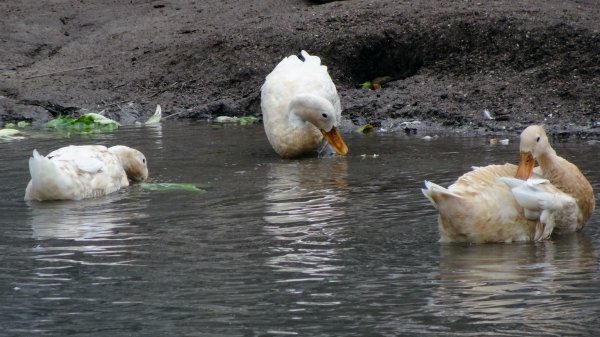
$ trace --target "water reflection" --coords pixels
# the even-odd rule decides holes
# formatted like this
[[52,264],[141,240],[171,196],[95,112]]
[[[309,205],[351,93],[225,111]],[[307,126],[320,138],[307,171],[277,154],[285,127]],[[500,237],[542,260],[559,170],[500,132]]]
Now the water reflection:
[[51,262],[62,262],[70,264],[104,264],[109,265],[128,264],[133,261],[122,258],[134,244],[135,240],[143,238],[129,231],[134,228],[133,219],[146,217],[142,205],[138,202],[133,203],[127,201],[126,192],[122,191],[106,197],[76,201],[50,202],[30,202],[31,214],[30,223],[33,237],[38,243],[34,250],[36,260]]
[[[345,240],[343,229],[347,191],[346,187],[347,163],[344,158],[323,158],[312,160],[278,162],[270,165],[266,193],[266,214],[263,219],[268,223],[264,228],[273,238],[273,244],[270,248],[273,254],[266,264],[280,271],[305,274],[299,278],[321,279],[335,274],[341,267],[337,263],[338,245]],[[285,281],[297,281],[294,276],[287,275]]]
[[[449,244],[440,246],[440,262],[439,269],[441,281],[435,292],[430,308],[438,315],[460,319],[467,319],[477,324],[487,323],[500,324],[523,323],[539,331],[544,325],[553,326],[553,330],[547,333],[558,334],[576,330],[579,318],[589,316],[588,309],[600,305],[600,299],[588,296],[586,289],[592,289],[597,281],[597,269],[598,261],[591,238],[580,232],[551,241],[542,242],[537,244],[517,244],[463,245]],[[554,320],[568,321],[561,328]]]
[[150,124],[141,126],[146,134],[147,139],[153,139],[155,144],[157,145],[157,149],[162,149],[163,147],[163,137],[162,124],[158,123],[156,124]]

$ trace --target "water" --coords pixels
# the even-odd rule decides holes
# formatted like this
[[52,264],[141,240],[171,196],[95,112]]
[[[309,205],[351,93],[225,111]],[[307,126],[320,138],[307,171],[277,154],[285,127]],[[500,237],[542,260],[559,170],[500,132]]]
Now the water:
[[[122,128],[117,133],[63,138],[38,135],[21,141],[0,143],[0,225],[2,232],[0,239],[0,336],[397,336],[401,335],[480,336],[541,336],[596,335],[600,333],[599,215],[595,215],[582,233],[535,244],[443,245],[438,242],[436,212],[419,191],[424,179],[447,185],[471,166],[517,161],[517,138],[508,146],[489,146],[484,138],[442,138],[428,142],[406,135],[344,135],[351,150],[349,157],[281,160],[270,149],[261,126],[228,126],[217,128],[201,123],[165,123],[159,128]],[[27,159],[35,147],[43,154],[61,146],[86,143],[125,144],[138,148],[148,156],[151,179],[155,182],[195,183],[207,189],[205,193],[178,191],[157,192],[132,187],[104,198],[77,202],[27,203],[22,200],[28,178]],[[554,144],[560,154],[577,162],[598,191],[600,179],[598,145],[574,142]]]

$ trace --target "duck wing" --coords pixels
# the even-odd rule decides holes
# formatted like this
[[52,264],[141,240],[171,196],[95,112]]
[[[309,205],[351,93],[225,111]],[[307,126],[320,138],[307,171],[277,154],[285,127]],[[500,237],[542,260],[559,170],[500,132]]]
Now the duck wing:
[[530,219],[539,221],[546,226],[559,229],[568,228],[577,224],[577,220],[579,216],[579,210],[576,199],[559,189],[546,179],[532,178],[525,181],[524,180],[508,177],[502,177],[498,179],[509,187],[514,197],[518,204],[524,208],[525,216]]

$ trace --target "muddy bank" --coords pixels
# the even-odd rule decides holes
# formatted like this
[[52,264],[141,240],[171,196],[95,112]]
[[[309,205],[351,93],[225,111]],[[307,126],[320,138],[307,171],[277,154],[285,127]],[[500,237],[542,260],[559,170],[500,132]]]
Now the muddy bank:
[[[566,133],[586,137],[600,135],[599,94],[600,80],[600,10],[594,0],[566,2],[555,0],[532,4],[516,4],[512,1],[368,1],[242,0],[196,2],[171,0],[130,2],[95,0],[85,2],[65,0],[42,6],[33,0],[0,4],[0,26],[3,47],[0,51],[0,120],[4,122],[16,120],[44,121],[58,114],[78,114],[86,110],[103,111],[110,117],[128,123],[148,117],[159,103],[170,118],[206,119],[221,115],[260,114],[259,90],[263,80],[281,58],[303,49],[320,56],[329,69],[341,95],[345,116],[356,125],[368,122],[401,131],[405,122],[416,121],[458,132],[516,132],[529,123],[544,123],[555,133]],[[380,90],[359,89],[359,84],[383,76],[390,77]],[[486,121],[481,113],[488,109],[495,119]]]

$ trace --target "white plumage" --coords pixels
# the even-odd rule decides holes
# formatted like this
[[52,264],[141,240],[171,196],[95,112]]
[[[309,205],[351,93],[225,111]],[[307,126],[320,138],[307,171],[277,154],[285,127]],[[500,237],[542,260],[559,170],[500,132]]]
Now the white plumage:
[[511,188],[512,194],[519,205],[523,207],[525,216],[530,219],[537,220],[553,228],[562,226],[566,223],[573,224],[577,224],[577,201],[571,196],[564,193],[551,184],[549,180],[532,178],[525,181],[520,179],[504,177],[499,179]]
[[126,146],[114,146],[110,148],[99,145],[90,145],[76,146],[72,145],[58,149],[45,156],[40,155],[37,150],[33,150],[33,154],[29,161],[29,167],[31,179],[27,186],[25,194],[25,200],[34,200],[38,201],[51,200],[78,200],[101,196],[114,192],[125,186],[129,185],[128,179],[139,181],[147,180],[148,172],[146,158],[140,151]]
[[305,51],[301,51],[304,61],[294,55],[284,58],[267,77],[261,89],[261,103],[265,132],[270,143],[276,152],[283,157],[296,157],[311,151],[318,149],[324,137],[338,154],[343,154],[347,153],[347,148],[340,135],[338,130],[341,120],[341,104],[336,88],[327,71],[327,67],[322,65],[319,57],[310,55]]

